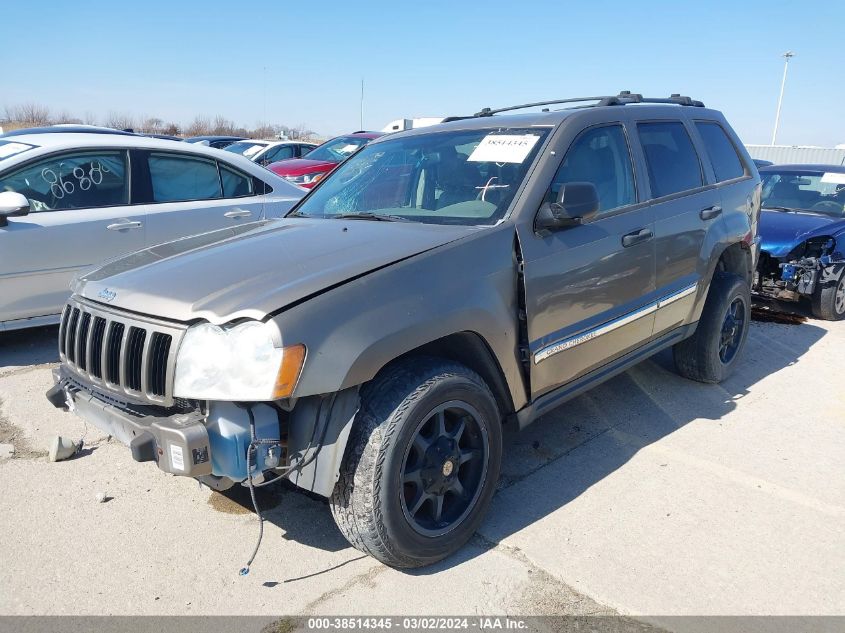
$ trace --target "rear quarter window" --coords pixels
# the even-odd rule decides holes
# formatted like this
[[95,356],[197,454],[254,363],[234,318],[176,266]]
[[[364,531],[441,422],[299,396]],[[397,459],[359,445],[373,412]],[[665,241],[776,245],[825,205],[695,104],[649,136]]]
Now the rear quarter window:
[[735,147],[722,127],[717,122],[703,121],[697,121],[695,125],[702,139],[718,182],[730,180],[744,176],[745,169]]

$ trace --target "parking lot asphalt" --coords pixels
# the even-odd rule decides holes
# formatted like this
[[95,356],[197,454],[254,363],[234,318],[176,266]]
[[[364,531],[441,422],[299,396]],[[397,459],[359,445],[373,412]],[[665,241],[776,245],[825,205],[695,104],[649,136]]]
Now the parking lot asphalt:
[[[838,371],[845,343],[845,324],[810,320],[800,324],[753,322],[742,364],[728,381],[718,386],[688,382],[671,371],[671,354],[661,354],[565,405],[522,433],[506,433],[503,475],[489,517],[469,544],[456,555],[432,567],[405,573],[388,568],[349,547],[333,524],[326,502],[284,487],[262,493],[267,519],[263,546],[249,576],[237,576],[254,545],[259,525],[243,490],[227,497],[132,460],[128,450],[71,414],[55,410],[44,397],[56,361],[55,328],[0,334],[0,442],[15,445],[13,458],[0,458],[0,614],[514,614],[626,614],[676,629],[658,616],[709,614],[845,614],[845,396]],[[52,464],[46,458],[47,440],[54,434],[86,439],[82,456]]]

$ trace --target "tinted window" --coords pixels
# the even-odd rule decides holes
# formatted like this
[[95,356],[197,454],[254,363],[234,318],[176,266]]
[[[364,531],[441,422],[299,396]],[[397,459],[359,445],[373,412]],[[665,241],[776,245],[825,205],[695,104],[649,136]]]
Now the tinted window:
[[149,166],[154,202],[163,202],[214,199],[221,197],[221,185],[216,162],[180,155],[151,153],[149,157]]
[[31,212],[79,208],[103,207],[127,204],[128,194],[125,156],[123,152],[92,152],[66,154],[49,158],[28,166],[8,176],[0,178],[0,191],[15,191],[29,198]]
[[563,162],[557,172],[547,195],[547,201],[555,201],[562,185],[571,182],[589,182],[596,186],[599,199],[599,211],[603,212],[636,203],[636,195],[631,158],[625,135],[621,125],[612,125],[588,130],[576,139],[566,154]]
[[717,181],[725,181],[744,176],[744,169],[741,161],[732,143],[721,126],[714,122],[696,122],[696,126],[709,156]]
[[699,160],[690,138],[683,124],[679,122],[638,123],[639,135],[648,168],[652,197],[659,197],[700,187],[703,183]]
[[227,198],[248,196],[253,194],[252,179],[221,164],[220,165],[220,173],[222,181],[223,191],[223,195]]
[[279,146],[269,151],[267,158],[272,161],[276,161],[290,158],[294,157],[294,147],[290,145],[286,145],[282,146]]

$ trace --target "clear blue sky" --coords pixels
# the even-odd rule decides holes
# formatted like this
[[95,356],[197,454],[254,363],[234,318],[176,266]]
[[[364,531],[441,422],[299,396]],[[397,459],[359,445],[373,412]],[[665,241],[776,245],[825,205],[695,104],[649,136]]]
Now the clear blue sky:
[[657,96],[681,91],[723,110],[746,143],[769,143],[783,66],[780,54],[790,48],[798,54],[791,62],[778,142],[829,146],[845,142],[845,2],[838,0],[696,2],[635,0],[608,2],[593,0],[539,2],[435,0],[354,1],[148,0],[142,3],[105,1],[54,2],[3,2],[0,13],[3,44],[0,48],[0,107],[31,100],[80,116],[87,111],[101,117],[112,111],[187,123],[197,114],[220,115],[251,126],[264,119],[266,74],[266,120],[291,125],[302,123],[326,135],[358,128],[360,79],[365,78],[364,127],[376,130],[395,118],[473,113],[481,107],[629,90]]

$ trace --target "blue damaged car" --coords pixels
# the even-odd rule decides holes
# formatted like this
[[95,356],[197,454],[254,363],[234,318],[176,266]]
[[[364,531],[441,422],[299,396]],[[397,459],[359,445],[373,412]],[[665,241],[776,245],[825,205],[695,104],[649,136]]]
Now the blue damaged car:
[[780,301],[809,302],[816,318],[835,320],[845,318],[845,201],[845,166],[823,165],[775,165],[761,168],[763,210],[760,221],[761,251],[754,288],[756,296]]

